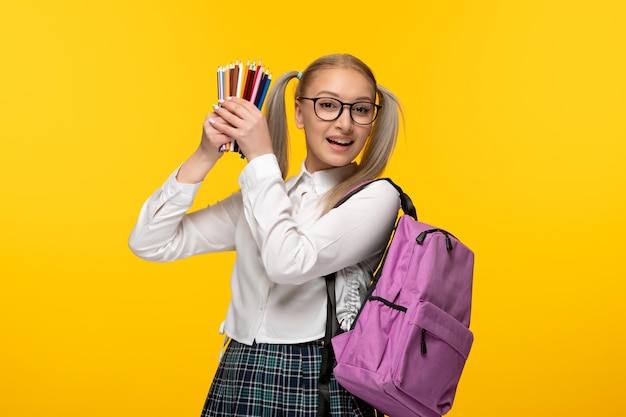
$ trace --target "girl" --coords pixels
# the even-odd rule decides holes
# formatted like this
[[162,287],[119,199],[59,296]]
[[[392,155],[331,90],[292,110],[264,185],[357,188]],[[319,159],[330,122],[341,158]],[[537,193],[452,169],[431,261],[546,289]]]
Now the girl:
[[[289,72],[279,77],[268,97],[266,117],[250,101],[230,97],[214,107],[214,112],[206,116],[201,142],[195,151],[144,204],[129,240],[130,249],[141,258],[156,261],[169,261],[203,253],[235,250],[237,255],[231,278],[231,299],[224,326],[225,333],[231,340],[221,360],[201,416],[295,416],[313,417],[317,414],[318,380],[326,318],[325,275],[336,271],[337,318],[343,330],[349,329],[365,296],[366,288],[386,246],[395,222],[399,206],[398,192],[386,181],[375,182],[333,210],[334,204],[354,186],[381,175],[394,148],[398,133],[400,108],[397,100],[388,90],[377,84],[372,71],[361,61],[352,55],[337,54],[320,57],[301,72]],[[241,190],[222,201],[187,214],[200,183],[224,154],[218,151],[221,145],[235,139],[248,162],[238,179]],[[294,77],[298,79],[295,95],[295,119],[298,129],[304,129],[307,153],[299,174],[286,180],[288,131],[285,107],[285,88]],[[331,377],[330,392],[331,416],[372,416],[373,410],[350,395]]]

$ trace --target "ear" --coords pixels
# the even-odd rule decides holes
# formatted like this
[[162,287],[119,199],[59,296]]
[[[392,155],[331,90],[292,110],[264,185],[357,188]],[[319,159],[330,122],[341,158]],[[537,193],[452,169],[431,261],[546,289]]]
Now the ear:
[[299,129],[303,129],[304,127],[302,111],[300,107],[300,103],[296,100],[295,105],[295,119],[296,125]]

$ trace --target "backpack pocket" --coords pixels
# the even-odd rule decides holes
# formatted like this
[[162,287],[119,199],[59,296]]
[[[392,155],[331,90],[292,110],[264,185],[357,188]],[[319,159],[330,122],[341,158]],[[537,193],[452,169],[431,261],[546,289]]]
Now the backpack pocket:
[[408,309],[402,332],[405,337],[393,361],[391,377],[396,388],[415,400],[440,414],[444,414],[450,410],[463,369],[473,342],[473,335],[469,329],[445,311],[426,301],[420,301]]
[[364,304],[362,311],[352,330],[335,336],[332,341],[336,356],[338,361],[347,363],[367,371],[384,375],[389,373],[391,363],[390,359],[393,348],[394,334],[400,333],[405,313],[401,308],[390,307],[388,302],[377,298],[368,300]]

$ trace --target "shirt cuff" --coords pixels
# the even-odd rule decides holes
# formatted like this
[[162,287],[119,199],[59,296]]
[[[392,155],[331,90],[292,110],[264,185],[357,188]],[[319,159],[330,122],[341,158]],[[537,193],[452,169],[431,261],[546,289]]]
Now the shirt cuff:
[[176,177],[180,169],[180,165],[168,178],[161,188],[163,195],[163,199],[172,203],[180,205],[191,205],[202,183],[202,182],[195,184],[189,184],[181,183],[176,180]]
[[276,179],[278,172],[278,177],[283,178],[275,154],[266,154],[255,158],[246,165],[239,177],[239,184],[242,190],[248,190],[258,183],[268,179]]

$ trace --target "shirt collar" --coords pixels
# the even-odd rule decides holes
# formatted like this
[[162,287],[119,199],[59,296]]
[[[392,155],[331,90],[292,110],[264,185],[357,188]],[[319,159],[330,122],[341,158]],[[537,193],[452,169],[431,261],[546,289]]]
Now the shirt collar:
[[294,179],[293,185],[296,186],[303,183],[310,184],[317,195],[322,195],[336,185],[350,176],[357,168],[357,164],[353,162],[347,165],[340,167],[317,171],[311,174],[306,170],[304,161],[299,174]]

